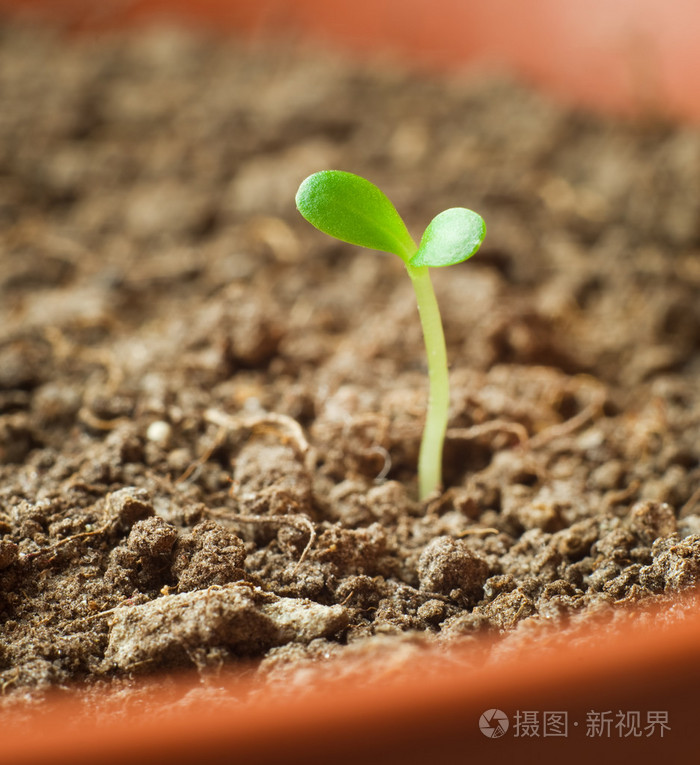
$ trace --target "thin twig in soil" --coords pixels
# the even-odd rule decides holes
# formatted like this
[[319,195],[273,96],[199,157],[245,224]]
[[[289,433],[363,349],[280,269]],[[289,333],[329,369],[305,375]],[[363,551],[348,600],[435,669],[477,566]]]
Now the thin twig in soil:
[[57,541],[46,547],[34,552],[25,554],[22,556],[22,560],[29,560],[37,557],[45,553],[54,551],[58,548],[70,542],[81,538],[85,538],[103,533],[109,530],[113,523],[111,520],[108,524],[95,530],[83,532],[67,537]]
[[448,439],[455,440],[474,440],[488,433],[495,432],[502,432],[511,433],[517,437],[519,444],[523,444],[528,441],[529,435],[526,429],[522,424],[515,422],[510,422],[498,419],[465,428],[452,428],[448,429],[446,434]]
[[488,527],[480,528],[479,527],[467,529],[462,531],[457,534],[457,538],[463,538],[469,536],[484,536],[492,534],[497,534],[502,533],[497,529],[492,527]]
[[226,428],[221,427],[217,433],[216,437],[210,445],[200,457],[189,465],[183,473],[176,479],[175,484],[184,483],[189,479],[209,460],[213,453],[223,442],[227,433]]
[[551,426],[532,437],[527,440],[524,445],[526,448],[533,449],[539,448],[558,438],[569,435],[577,430],[591,420],[601,411],[604,400],[604,396],[602,393],[597,396],[595,401],[585,407],[579,413],[559,424]]
[[457,440],[474,440],[486,434],[493,432],[502,432],[511,433],[516,436],[520,445],[530,449],[535,449],[545,445],[553,440],[570,434],[585,424],[600,411],[604,399],[600,395],[599,399],[590,404],[578,413],[564,422],[548,427],[534,436],[529,436],[527,430],[521,423],[504,421],[499,419],[486,422],[466,428],[449,428],[446,435],[448,439]]
[[78,419],[91,428],[95,430],[103,430],[107,431],[115,429],[121,425],[131,422],[129,418],[120,416],[113,419],[107,419],[99,418],[95,415],[86,407],[81,407],[78,413]]
[[293,514],[281,516],[272,516],[272,517],[256,515],[232,514],[228,511],[224,509],[218,510],[208,510],[208,514],[231,521],[243,523],[283,525],[290,525],[301,530],[305,530],[309,532],[309,539],[301,554],[292,573],[295,575],[315,542],[316,538],[316,533],[315,528],[312,522],[306,515],[300,514]]
[[691,514],[692,509],[693,509],[700,499],[700,487],[698,487],[691,495],[690,497],[682,507],[679,512],[678,515],[679,518],[683,518]]
[[638,480],[633,480],[628,486],[623,489],[614,491],[607,492],[603,498],[603,510],[606,512],[610,511],[614,506],[627,504],[626,503],[637,493],[642,483]]
[[272,412],[268,412],[263,414],[243,417],[236,417],[216,409],[207,409],[204,415],[205,420],[233,432],[247,429],[253,432],[271,432],[281,437],[284,443],[290,441],[300,456],[305,456],[309,450],[310,446],[299,423],[287,415]]
[[374,479],[375,482],[380,483],[384,481],[391,470],[392,462],[391,456],[387,449],[379,445],[374,445],[369,451],[369,453],[377,453],[384,459],[384,465],[380,471]]

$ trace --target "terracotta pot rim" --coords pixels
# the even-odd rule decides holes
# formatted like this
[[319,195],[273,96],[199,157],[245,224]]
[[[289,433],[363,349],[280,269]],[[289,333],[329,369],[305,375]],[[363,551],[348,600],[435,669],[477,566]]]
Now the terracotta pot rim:
[[700,6],[693,0],[566,0],[529,0],[414,0],[408,8],[403,0],[260,0],[253,2],[229,0],[105,0],[97,5],[87,0],[0,0],[0,13],[29,16],[87,32],[165,21],[264,38],[281,34],[303,41],[323,42],[335,48],[363,53],[379,50],[403,60],[438,69],[456,70],[475,65],[515,74],[570,104],[620,114],[700,123],[700,57],[695,34],[700,25]]
[[[484,747],[493,744],[478,730],[479,715],[491,708],[503,709],[512,722],[520,708],[544,711],[555,701],[572,715],[583,721],[587,709],[620,707],[624,704],[672,709],[675,739],[679,746],[683,735],[683,716],[697,707],[687,702],[700,675],[700,599],[693,595],[692,611],[685,619],[665,629],[660,640],[660,627],[652,621],[645,627],[629,623],[606,638],[606,621],[584,628],[565,644],[546,639],[515,654],[476,669],[461,661],[473,655],[469,648],[451,651],[435,664],[421,664],[410,675],[383,676],[381,684],[369,687],[363,677],[340,680],[326,677],[296,699],[278,698],[273,687],[262,688],[234,678],[225,687],[243,694],[257,687],[254,700],[234,710],[198,703],[166,712],[153,721],[131,713],[94,726],[81,722],[78,735],[72,722],[78,712],[74,701],[51,703],[36,713],[32,736],[6,723],[0,760],[17,765],[36,763],[105,763],[190,762],[195,755],[203,762],[215,762],[234,751],[248,762],[273,762],[283,754],[291,761],[320,762],[340,739],[344,750],[335,757],[335,762],[349,762],[362,753],[361,741],[347,741],[348,730],[362,731],[365,738],[387,748],[386,762],[410,761],[411,752],[429,745],[431,729],[438,730],[451,752],[456,745]],[[517,749],[518,740],[512,737],[498,746]],[[668,739],[662,743],[670,753],[674,744]],[[183,688],[191,686],[191,678],[183,678]],[[647,746],[660,745],[660,741],[647,741]],[[157,707],[160,692],[153,699]]]

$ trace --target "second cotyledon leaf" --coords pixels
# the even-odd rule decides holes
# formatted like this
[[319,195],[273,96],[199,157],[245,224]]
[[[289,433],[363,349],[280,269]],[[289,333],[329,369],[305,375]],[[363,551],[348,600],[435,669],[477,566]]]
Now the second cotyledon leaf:
[[426,228],[417,251],[408,262],[414,267],[425,266],[440,267],[458,264],[470,258],[479,248],[485,237],[486,229],[483,218],[473,211],[465,208],[450,208],[437,215]]

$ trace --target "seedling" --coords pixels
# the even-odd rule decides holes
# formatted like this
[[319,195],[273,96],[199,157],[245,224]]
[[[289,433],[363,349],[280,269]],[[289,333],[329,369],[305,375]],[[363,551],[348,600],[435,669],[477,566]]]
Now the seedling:
[[477,252],[486,234],[485,222],[476,212],[463,208],[451,208],[437,215],[427,227],[417,247],[397,210],[383,192],[366,179],[348,172],[329,170],[313,174],[303,181],[296,195],[296,205],[302,216],[319,230],[345,242],[395,254],[402,259],[414,287],[427,354],[429,381],[429,399],[418,464],[419,493],[422,500],[442,485],[442,452],[447,426],[449,403],[449,382],[446,347],[441,319],[428,268],[450,266],[466,260]]

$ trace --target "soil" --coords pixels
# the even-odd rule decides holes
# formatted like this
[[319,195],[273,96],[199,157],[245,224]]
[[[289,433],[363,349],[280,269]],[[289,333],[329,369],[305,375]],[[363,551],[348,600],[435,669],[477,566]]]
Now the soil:
[[[131,689],[140,678],[189,666],[211,681],[223,667],[243,666],[269,683],[291,677],[309,662],[380,653],[386,658],[489,634],[503,638],[564,630],[594,614],[642,614],[650,604],[695,588],[700,577],[700,217],[700,131],[649,120],[622,122],[573,111],[506,81],[485,77],[435,77],[382,62],[347,63],[326,52],[207,39],[170,30],[88,39],[67,39],[41,29],[0,27],[0,687],[5,707],[40,703],[51,689]],[[336,243],[308,226],[294,210],[294,192],[304,176],[331,166],[368,176],[390,196],[417,236],[437,212],[457,205],[479,210],[489,233],[480,254],[464,265],[433,272],[451,360],[452,403],[444,463],[444,490],[419,503],[415,471],[427,391],[423,344],[411,287],[399,259]],[[668,607],[655,619],[683,619],[683,608]]]

